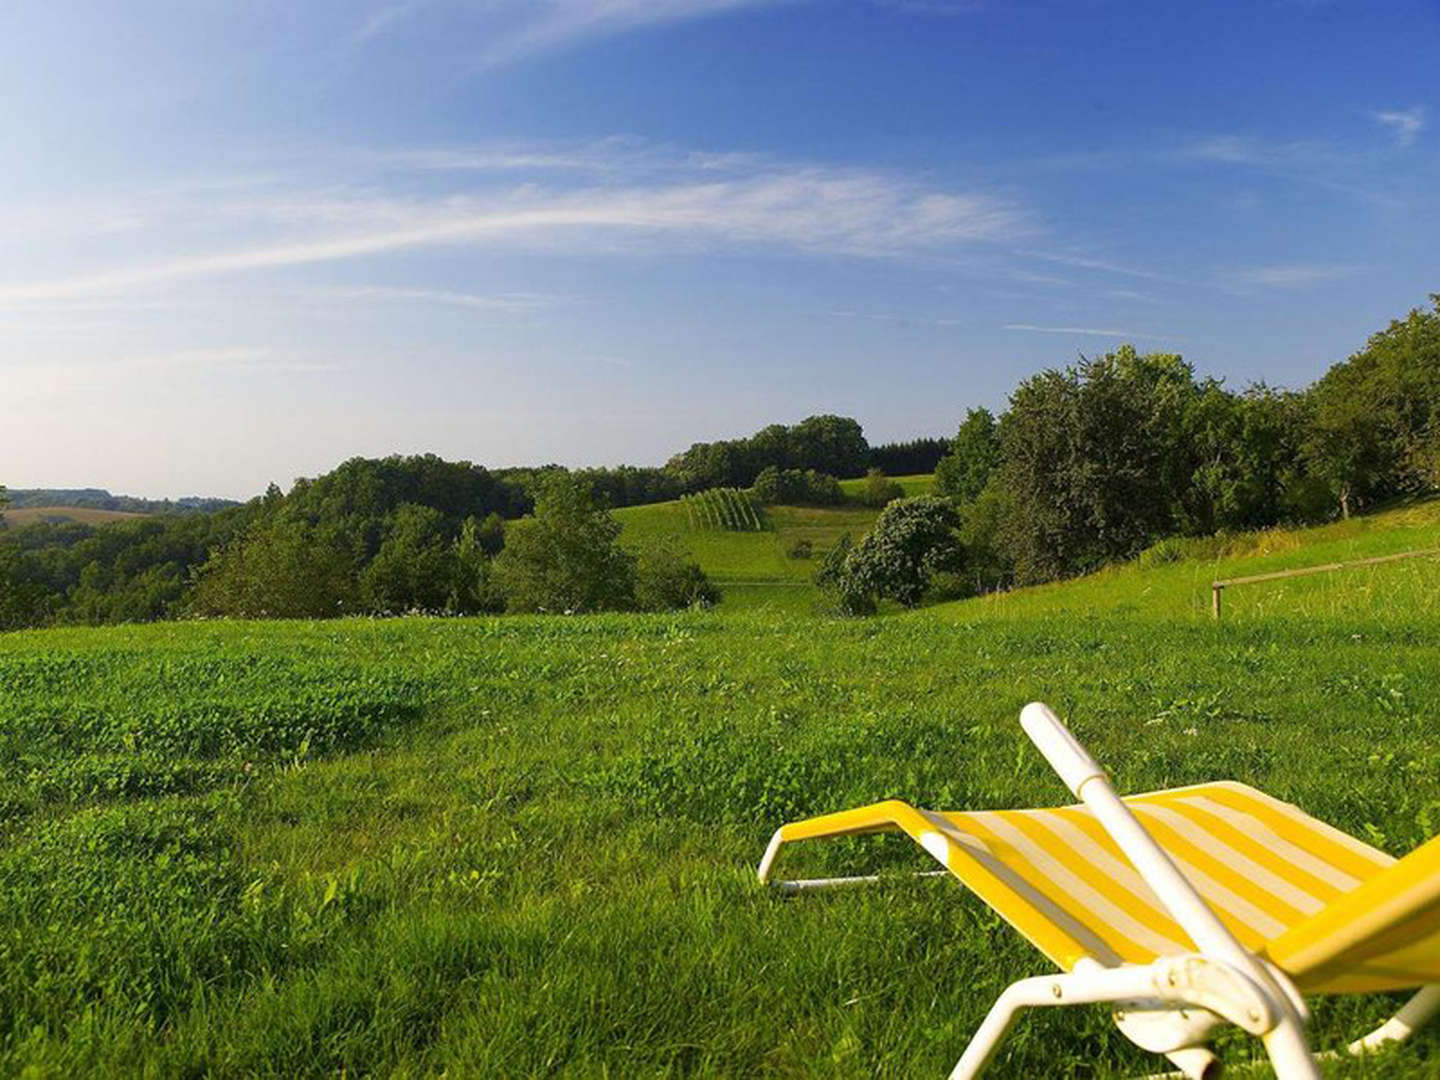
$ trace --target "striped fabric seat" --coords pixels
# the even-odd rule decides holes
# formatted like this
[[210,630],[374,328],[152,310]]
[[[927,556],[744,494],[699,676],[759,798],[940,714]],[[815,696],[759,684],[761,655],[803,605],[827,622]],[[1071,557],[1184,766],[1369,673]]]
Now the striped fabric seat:
[[[1040,701],[1021,710],[1021,727],[1080,804],[1058,808],[940,813],[892,800],[781,825],[772,835],[756,871],[761,884],[770,883],[781,848],[792,842],[902,830],[944,867],[928,876],[954,876],[1061,968],[1061,972],[1019,979],[999,995],[951,1073],[951,1080],[975,1080],[995,1054],[1021,1010],[1068,1005],[1110,1003],[1119,1032],[1143,1049],[1166,1056],[1188,1080],[1213,1080],[1221,1064],[1209,1042],[1217,1025],[1230,1024],[1261,1040],[1277,1077],[1287,1080],[1322,1080],[1308,1037],[1303,995],[1418,989],[1386,1022],[1347,1045],[1347,1052],[1360,1055],[1408,1037],[1440,1012],[1440,837],[1433,838],[1398,860],[1252,787],[1223,781],[1121,798],[1108,777],[1055,712]],[[877,882],[878,876],[778,880],[780,890],[792,893]]]
[[[1218,782],[1127,797],[1123,800],[1243,946],[1277,964],[1308,993],[1371,991],[1409,987],[1440,979],[1440,838],[1409,855],[1404,863],[1265,793],[1236,782]],[[891,801],[784,825],[777,834],[784,841],[895,830],[904,831],[1066,972],[1087,957],[1108,966],[1149,963],[1158,957],[1192,952],[1195,946],[1085,806],[1009,811],[938,813]],[[1407,922],[1390,936],[1373,935],[1342,954],[1337,944],[1347,924],[1345,896],[1362,915],[1383,899],[1360,887],[1369,881],[1383,894],[1412,866]]]
[[[935,814],[920,811],[932,828],[915,838],[950,871],[981,894],[1008,921],[1065,970],[1084,956],[1106,963],[1147,963],[1159,956],[1192,952],[1195,947],[1086,807],[1074,806],[1050,809]],[[1393,858],[1268,795],[1238,783],[1220,782],[1135,796],[1124,799],[1194,887],[1246,948],[1263,955],[1268,944],[1396,862]]]

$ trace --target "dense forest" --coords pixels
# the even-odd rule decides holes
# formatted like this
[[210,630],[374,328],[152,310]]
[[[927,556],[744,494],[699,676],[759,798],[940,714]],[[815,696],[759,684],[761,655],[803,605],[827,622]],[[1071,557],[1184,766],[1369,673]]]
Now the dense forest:
[[[95,526],[43,523],[0,531],[0,627],[152,620],[186,615],[309,616],[410,611],[619,610],[681,605],[714,597],[698,568],[677,550],[622,552],[607,509],[665,500],[717,486],[754,488],[761,501],[832,504],[842,497],[834,479],[872,474],[861,500],[880,506],[900,494],[882,475],[934,470],[939,497],[887,508],[873,534],[830,552],[820,576],[851,611],[868,610],[878,598],[917,603],[937,576],[971,591],[1053,580],[1132,556],[1164,539],[1322,520],[1440,488],[1440,296],[1416,310],[1371,337],[1365,347],[1302,391],[1257,385],[1233,391],[1172,354],[1140,354],[1130,347],[1024,379],[1001,415],[971,408],[952,437],[871,447],[855,419],[827,415],[765,428],[749,437],[693,445],[660,467],[488,469],[431,455],[350,460],[328,474],[209,513],[174,504],[147,518]],[[585,586],[593,575],[618,584],[607,590]]]

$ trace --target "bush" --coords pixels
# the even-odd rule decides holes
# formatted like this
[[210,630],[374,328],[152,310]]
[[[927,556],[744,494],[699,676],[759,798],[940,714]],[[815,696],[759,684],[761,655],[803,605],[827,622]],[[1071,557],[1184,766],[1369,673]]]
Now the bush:
[[961,526],[959,535],[965,554],[965,575],[977,593],[992,592],[1005,586],[1014,579],[1014,566],[1004,552],[999,537],[1004,520],[1009,510],[1008,495],[998,482],[989,482],[978,497],[959,507]]
[[804,474],[804,498],[799,500],[805,504],[827,506],[839,505],[845,501],[845,496],[838,479],[832,475],[808,469]]
[[347,614],[355,609],[355,560],[338,536],[326,535],[306,522],[277,521],[256,523],[243,536],[218,549],[198,571],[187,609],[193,614],[249,618],[314,618]]
[[810,540],[801,538],[795,541],[788,547],[786,553],[789,558],[796,559],[810,559],[813,554],[813,546]]
[[957,511],[948,500],[935,495],[895,501],[883,510],[873,529],[853,550],[847,535],[828,555],[815,582],[833,596],[839,609],[852,615],[873,613],[878,599],[892,599],[908,607],[916,606],[938,574],[959,572],[963,567],[963,549],[956,533],[961,523]]
[[660,538],[648,542],[637,551],[635,569],[635,606],[641,611],[666,611],[701,606],[711,606],[719,601],[720,593],[689,553],[682,550],[669,538]]
[[903,489],[897,482],[887,477],[883,470],[872,467],[868,472],[859,494],[858,499],[864,506],[880,509],[896,499],[905,497]]
[[874,597],[860,585],[857,577],[851,570],[851,560],[856,548],[849,533],[842,535],[836,543],[826,554],[813,580],[825,599],[825,606],[839,614],[850,616],[874,615],[876,609]]
[[837,479],[833,476],[813,470],[785,469],[769,466],[757,476],[753,489],[754,497],[763,504],[837,505],[844,501],[844,494]]

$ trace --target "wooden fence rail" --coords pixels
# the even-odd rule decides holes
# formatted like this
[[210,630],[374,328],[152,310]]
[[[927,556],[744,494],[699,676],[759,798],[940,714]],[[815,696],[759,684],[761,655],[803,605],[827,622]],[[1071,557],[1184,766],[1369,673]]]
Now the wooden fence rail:
[[1215,619],[1220,620],[1222,612],[1222,594],[1224,589],[1230,586],[1322,573],[1413,558],[1440,556],[1440,549],[1429,549],[1368,558],[1357,560],[1306,567],[1214,581],[1212,585],[1212,612]]

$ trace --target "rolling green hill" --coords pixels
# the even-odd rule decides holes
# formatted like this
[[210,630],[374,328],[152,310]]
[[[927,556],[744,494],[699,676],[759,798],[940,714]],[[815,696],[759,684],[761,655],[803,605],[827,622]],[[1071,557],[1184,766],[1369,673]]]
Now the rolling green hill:
[[[1440,570],[1426,559],[1236,589],[1218,626],[1206,614],[1210,577],[1423,547],[1440,534],[1440,504],[1430,502],[1330,527],[1237,539],[1221,558],[1201,541],[1075,582],[864,621],[731,609],[666,615],[181,623],[0,633],[0,1072],[7,1075],[944,1076],[997,993],[1014,978],[1046,970],[1045,961],[954,881],[889,879],[875,888],[785,900],[758,887],[752,873],[769,834],[781,821],[894,796],[941,810],[1064,803],[1070,797],[1018,729],[1018,708],[1037,697],[1057,706],[1126,792],[1225,778],[1251,783],[1400,855],[1440,829]],[[1163,1063],[1128,1046],[1101,1009],[1023,1017],[988,1076],[1123,1077],[1157,1071]],[[892,873],[928,865],[909,841],[878,835],[795,850],[785,874]],[[1434,1076],[1440,1033],[1432,1028],[1403,1050],[1324,1066],[1330,1078]],[[1396,996],[1315,1002],[1314,1043],[1334,1048],[1394,1010]],[[705,557],[737,574],[762,561],[723,544]],[[1231,1062],[1255,1055],[1253,1044],[1227,1037],[1220,1048]],[[638,517],[667,529],[662,507]]]
[[[879,510],[856,505],[833,507],[772,506],[762,509],[762,531],[733,531],[698,527],[682,501],[618,509],[614,515],[623,525],[622,543],[660,536],[673,537],[692,553],[703,569],[723,590],[722,606],[730,610],[763,607],[806,611],[814,598],[810,581],[825,551],[847,531],[857,539],[873,525]],[[895,478],[909,496],[928,493],[933,487],[932,475]],[[801,539],[812,544],[811,558],[795,558],[786,553]],[[851,496],[858,494],[863,480],[842,481],[842,488]]]
[[[1211,582],[1302,567],[1356,560],[1414,550],[1440,549],[1440,498],[1314,528],[1268,530],[1238,536],[1165,541],[1135,561],[1110,567],[1079,579],[937,606],[932,612],[954,619],[1115,615],[1165,620],[1211,620]],[[1440,558],[1400,562],[1227,588],[1223,603],[1225,620],[1261,617],[1385,617],[1396,609],[1440,615],[1440,562]]]

